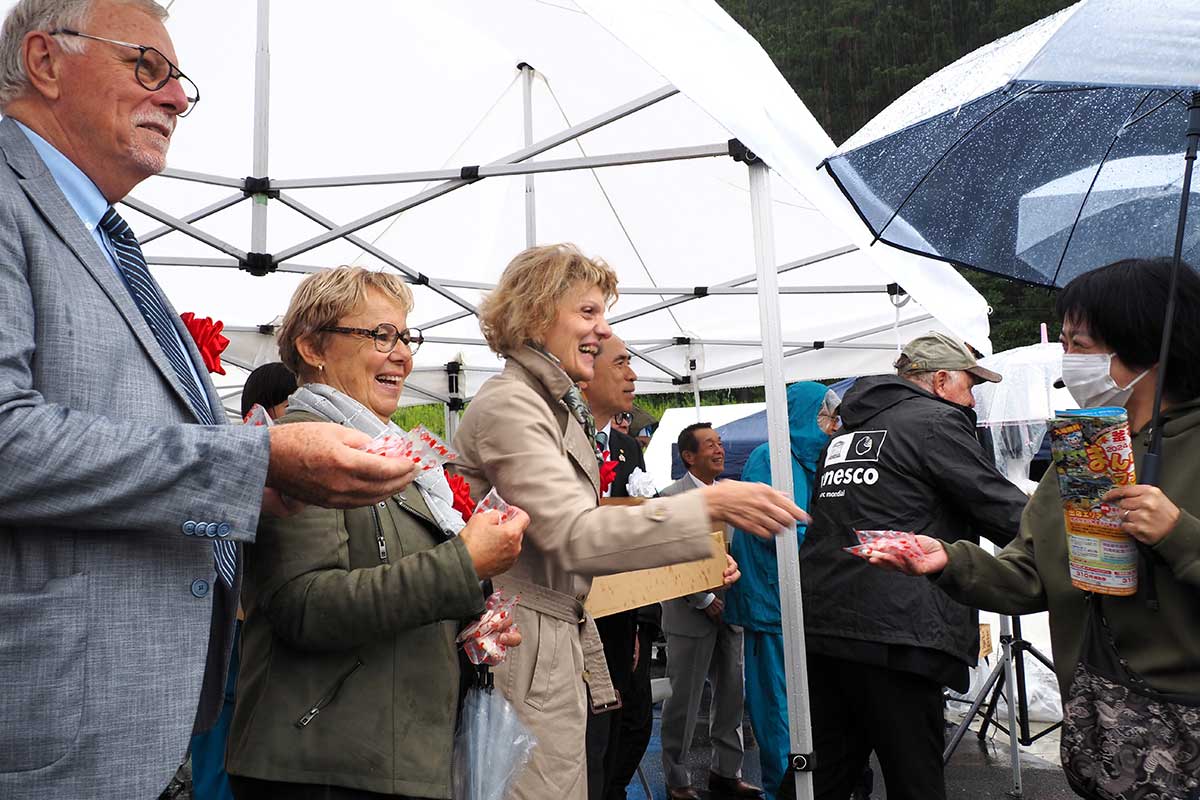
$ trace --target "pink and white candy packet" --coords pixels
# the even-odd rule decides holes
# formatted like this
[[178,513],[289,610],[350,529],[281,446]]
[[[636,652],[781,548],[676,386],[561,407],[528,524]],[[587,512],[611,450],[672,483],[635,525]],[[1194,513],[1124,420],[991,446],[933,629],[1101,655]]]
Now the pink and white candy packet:
[[265,427],[273,426],[274,423],[267,411],[261,404],[252,404],[252,406],[243,419],[243,423],[250,426]]
[[485,610],[479,620],[466,627],[458,636],[456,642],[461,643],[469,661],[476,665],[484,664],[494,666],[502,662],[506,656],[507,647],[499,641],[500,632],[510,626],[505,625],[511,618],[519,601],[519,595],[506,599],[498,592],[494,592],[485,602]]
[[404,458],[411,460],[423,471],[442,467],[446,463],[457,458],[457,453],[445,444],[423,425],[418,425],[409,431],[399,433],[389,430],[378,435],[360,449],[368,453],[389,457]]
[[861,544],[842,548],[843,550],[865,559],[869,559],[873,553],[891,554],[910,561],[918,561],[924,559],[926,554],[913,533],[893,530],[854,530]]
[[499,522],[502,523],[508,522],[515,515],[515,507],[505,502],[494,487],[489,492],[476,506],[472,515],[491,510],[497,511],[500,515]]

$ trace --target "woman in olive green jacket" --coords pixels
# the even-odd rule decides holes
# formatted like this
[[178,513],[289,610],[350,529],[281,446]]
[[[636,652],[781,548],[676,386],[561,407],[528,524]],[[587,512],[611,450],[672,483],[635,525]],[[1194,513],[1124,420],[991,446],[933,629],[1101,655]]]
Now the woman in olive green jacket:
[[[461,622],[482,612],[484,599],[480,580],[503,572],[516,558],[527,516],[500,525],[495,514],[479,514],[464,527],[441,469],[421,473],[403,492],[375,506],[339,510],[310,507],[284,519],[262,517],[255,546],[247,549],[241,671],[227,751],[227,768],[237,800],[268,798],[348,800],[381,797],[450,798],[451,759],[460,688],[456,635]],[[333,422],[360,431],[352,445],[388,429],[421,334],[405,327],[412,294],[397,276],[341,267],[310,276],[299,286],[280,331],[281,356],[302,382],[280,423]],[[504,635],[509,644],[520,643],[515,631]]]
[[[1161,484],[1120,486],[1107,494],[1104,501],[1120,508],[1121,528],[1150,549],[1157,609],[1148,600],[1146,574],[1140,574],[1137,595],[1100,600],[1119,655],[1152,687],[1162,692],[1200,696],[1200,424],[1200,277],[1185,264],[1179,277],[1177,310],[1162,405]],[[1076,278],[1058,295],[1058,313],[1063,319],[1064,381],[1081,407],[1123,406],[1128,414],[1137,474],[1141,476],[1150,439],[1160,345],[1169,280],[1169,260],[1120,261]],[[1019,536],[995,557],[966,542],[947,543],[918,535],[927,557],[905,562],[891,555],[875,554],[871,563],[931,578],[954,599],[1000,613],[1019,614],[1048,610],[1055,666],[1065,701],[1079,660],[1089,619],[1086,593],[1071,584],[1062,501],[1055,471],[1048,470],[1022,516]],[[1194,781],[1199,778],[1194,757],[1190,766],[1174,764]]]

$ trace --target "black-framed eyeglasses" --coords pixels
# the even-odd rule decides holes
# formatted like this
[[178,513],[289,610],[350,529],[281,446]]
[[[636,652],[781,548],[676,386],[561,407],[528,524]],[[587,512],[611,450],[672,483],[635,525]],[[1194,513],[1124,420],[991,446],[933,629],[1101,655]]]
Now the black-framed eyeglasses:
[[149,91],[159,91],[173,78],[178,79],[184,91],[189,106],[177,115],[184,118],[193,110],[200,98],[198,89],[193,81],[180,71],[178,67],[156,48],[97,36],[65,28],[50,31],[50,35],[64,35],[89,39],[137,50],[139,54],[135,66],[135,76],[141,86]]
[[627,424],[632,422],[633,416],[632,412],[622,411],[624,412],[618,412],[613,418],[618,422]]
[[424,341],[422,330],[415,328],[408,328],[400,330],[390,323],[382,323],[372,329],[338,326],[327,326],[319,329],[324,332],[328,332],[362,336],[373,339],[376,350],[383,353],[391,353],[396,347],[398,342],[403,342],[414,355]]

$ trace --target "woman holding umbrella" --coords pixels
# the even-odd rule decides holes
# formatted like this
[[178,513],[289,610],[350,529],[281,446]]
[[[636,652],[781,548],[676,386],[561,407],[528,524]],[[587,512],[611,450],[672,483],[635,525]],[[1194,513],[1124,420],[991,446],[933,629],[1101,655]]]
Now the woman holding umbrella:
[[[1190,704],[1197,724],[1200,718],[1200,625],[1196,624],[1200,600],[1200,277],[1186,265],[1179,275],[1175,332],[1167,365],[1157,364],[1171,269],[1170,259],[1120,261],[1077,277],[1058,295],[1057,310],[1063,321],[1064,381],[1081,407],[1124,406],[1128,415],[1138,471],[1150,439],[1157,371],[1166,368],[1162,421],[1162,486],[1134,485],[1115,488],[1104,500],[1121,508],[1122,529],[1150,550],[1150,575],[1142,571],[1138,595],[1092,600],[1070,582],[1062,502],[1054,469],[1047,472],[1025,511],[1017,539],[994,557],[969,542],[946,543],[918,535],[925,556],[913,560],[876,551],[870,562],[913,575],[925,575],[958,601],[1003,614],[1025,614],[1048,610],[1057,674],[1069,717],[1072,686],[1081,658],[1087,662],[1086,635],[1092,622],[1090,602],[1099,602],[1114,648],[1124,666],[1146,685]],[[1160,762],[1135,765],[1125,779],[1132,788],[1167,779],[1183,796],[1200,786],[1200,735],[1191,724],[1194,740],[1162,745]],[[1074,751],[1064,735],[1064,766],[1070,767]],[[1108,713],[1124,714],[1124,701]]]

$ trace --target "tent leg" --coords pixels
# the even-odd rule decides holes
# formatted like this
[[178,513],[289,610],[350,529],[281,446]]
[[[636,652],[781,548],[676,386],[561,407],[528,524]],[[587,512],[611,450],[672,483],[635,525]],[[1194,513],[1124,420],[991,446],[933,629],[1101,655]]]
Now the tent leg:
[[[270,62],[269,45],[269,0],[257,0],[257,45],[255,57],[255,87],[254,102],[253,157],[252,168],[254,178],[268,178]],[[266,193],[253,195],[251,210],[251,253],[267,253],[266,238],[268,197]]]
[[[526,147],[530,146],[533,142],[532,107],[532,87],[534,75],[534,69],[528,64],[523,62],[519,66],[522,72],[523,103],[524,109],[524,142]],[[536,245],[536,210],[534,174],[525,174],[525,196],[526,247],[532,247]]]
[[[781,319],[775,258],[769,167],[753,157],[748,163],[759,304],[772,483],[775,489],[790,497],[794,496],[790,458],[791,449],[784,382]],[[786,680],[790,746],[792,754],[812,754],[811,717],[807,691],[808,683],[796,529],[793,525],[775,539],[778,563]],[[813,800],[813,783],[811,770],[793,771],[797,800]]]

